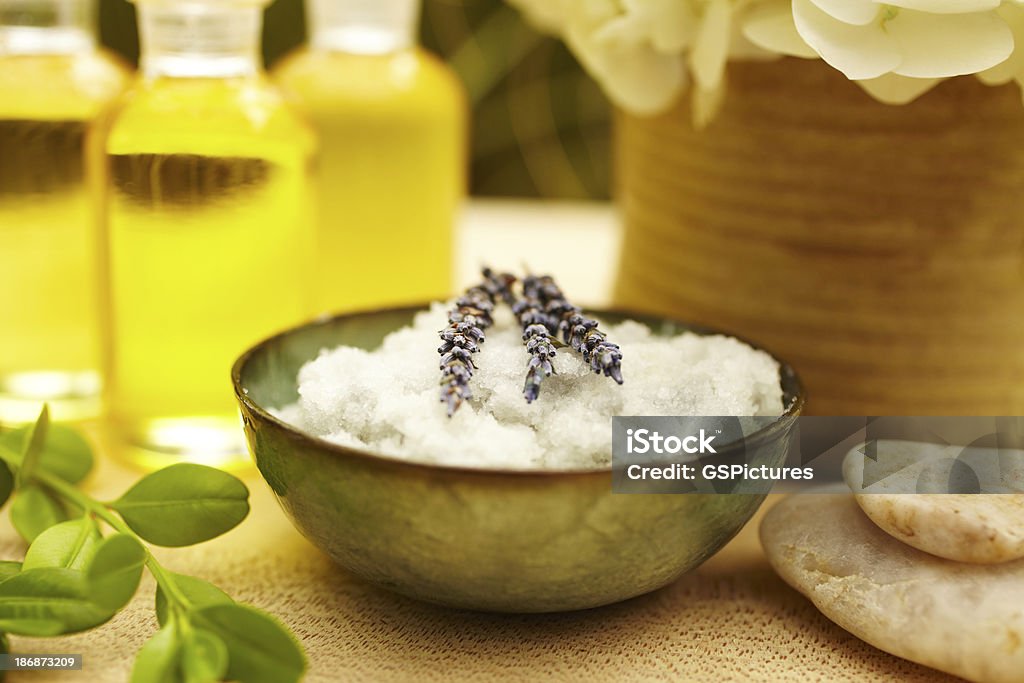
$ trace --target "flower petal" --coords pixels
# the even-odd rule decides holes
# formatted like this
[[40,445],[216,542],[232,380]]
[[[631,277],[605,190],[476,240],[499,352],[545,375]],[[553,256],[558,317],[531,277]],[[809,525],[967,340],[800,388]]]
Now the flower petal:
[[815,5],[824,12],[844,23],[858,25],[865,25],[871,23],[879,14],[883,7],[872,0],[811,0]]
[[899,46],[903,61],[891,71],[901,75],[922,78],[940,78],[979,72],[1001,63],[1011,55],[1014,47],[1014,39],[1009,27],[994,11],[969,14],[932,14],[910,10],[900,10],[896,16],[886,23],[886,29]]
[[983,82],[989,85],[1001,85],[1009,82],[1019,75],[1024,75],[1024,7],[1017,3],[1006,3],[999,8],[998,14],[1007,22],[1014,36],[1015,47],[1013,52],[1008,59],[978,74],[978,78]]
[[701,130],[707,127],[717,115],[724,103],[726,86],[724,77],[715,89],[708,90],[698,87],[692,88],[691,101],[691,120],[695,130]]
[[[595,31],[595,40],[608,43],[631,44],[649,43],[657,51],[669,54],[678,54],[684,51],[692,42],[699,24],[698,18],[689,3],[682,3],[672,0],[672,7],[664,10],[631,0],[625,3],[626,12],[610,20]],[[636,11],[629,9],[633,5],[643,8]],[[662,14],[654,14],[655,10]]]
[[885,104],[900,105],[907,104],[926,92],[939,83],[942,79],[931,79],[911,78],[891,73],[874,79],[860,80],[855,82],[874,98]]
[[753,7],[742,19],[742,33],[749,41],[766,50],[786,55],[805,58],[818,58],[819,56],[803,39],[797,31],[794,21],[790,1],[765,4]]
[[649,27],[645,25],[639,17],[628,15],[620,15],[602,25],[593,32],[593,39],[597,42],[611,46],[624,46],[640,44],[647,41],[649,37]]
[[[742,27],[734,13],[732,25],[729,53],[728,52],[729,61],[776,61],[786,56],[777,52],[768,50],[750,41],[743,33]],[[804,49],[812,54],[813,59],[819,57],[805,45]],[[798,35],[793,27],[794,35]]]
[[651,43],[656,50],[666,53],[679,53],[691,43],[699,25],[699,18],[693,2],[676,0],[620,0],[628,15],[640,16],[648,27],[648,34]]
[[903,8],[938,14],[957,14],[988,11],[999,7],[1001,0],[885,0],[886,4]]
[[902,61],[896,42],[877,24],[858,26],[843,23],[822,11],[809,0],[793,0],[794,23],[799,34],[826,62],[853,80],[874,78],[894,70]]
[[1015,78],[1018,72],[1010,68],[1011,59],[990,69],[980,72],[976,75],[979,80],[986,85],[991,86],[999,86],[1008,83]]
[[605,92],[615,104],[637,115],[649,115],[658,113],[668,108],[674,101],[686,84],[686,75],[682,56],[660,54],[647,45],[619,46],[595,41],[591,33],[570,28],[566,35],[566,41],[584,67],[602,86]]
[[729,0],[710,0],[705,10],[700,27],[689,55],[689,65],[695,80],[703,90],[711,91],[716,90],[721,81],[728,55],[731,32],[731,9]]

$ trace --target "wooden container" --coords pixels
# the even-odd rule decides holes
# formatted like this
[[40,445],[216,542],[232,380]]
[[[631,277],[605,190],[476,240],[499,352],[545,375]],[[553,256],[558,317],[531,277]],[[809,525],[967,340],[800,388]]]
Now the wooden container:
[[773,351],[794,365],[808,386],[809,412],[819,414],[1024,414],[1024,106],[1016,86],[988,87],[969,77],[951,79],[906,107],[881,105],[821,61],[788,60],[730,65],[728,98],[720,115],[704,131],[691,128],[687,102],[654,119],[620,114],[617,123],[618,196],[625,216],[626,234],[615,303],[727,329]]

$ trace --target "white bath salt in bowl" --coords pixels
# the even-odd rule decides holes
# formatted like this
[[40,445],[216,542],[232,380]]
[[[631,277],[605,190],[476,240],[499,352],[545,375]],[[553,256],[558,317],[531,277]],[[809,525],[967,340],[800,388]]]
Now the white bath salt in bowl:
[[623,386],[593,372],[578,353],[565,346],[554,359],[555,374],[545,379],[538,399],[529,405],[522,394],[528,359],[520,328],[507,308],[499,309],[479,353],[472,356],[478,368],[471,381],[473,396],[450,419],[440,398],[438,332],[447,325],[448,304],[437,303],[415,317],[412,325],[389,334],[376,351],[345,347],[322,350],[318,357],[303,366],[298,376],[299,402],[275,412],[278,417],[309,433],[341,445],[424,463],[507,469],[559,469],[604,468],[611,466],[611,417],[636,415],[745,416],[779,416],[784,410],[779,364],[768,354],[731,337],[684,333],[674,336],[658,336],[642,324],[630,321],[600,327],[622,350]]

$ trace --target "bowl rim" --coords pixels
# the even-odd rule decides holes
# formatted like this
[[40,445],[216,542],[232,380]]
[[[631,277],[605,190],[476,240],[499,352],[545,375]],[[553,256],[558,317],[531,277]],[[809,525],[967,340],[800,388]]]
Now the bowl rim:
[[[355,457],[378,464],[416,471],[461,473],[483,476],[546,478],[561,476],[606,476],[612,473],[612,466],[593,468],[554,468],[540,469],[477,467],[439,463],[429,463],[342,445],[304,431],[278,418],[251,398],[242,384],[242,373],[252,359],[269,347],[298,332],[317,327],[328,327],[344,320],[382,314],[409,314],[413,316],[429,309],[433,302],[423,304],[367,309],[320,316],[304,323],[285,329],[258,342],[241,354],[232,366],[231,377],[236,400],[258,418],[273,425],[295,439],[307,440],[320,449],[340,457]],[[742,337],[713,327],[682,321],[672,317],[622,308],[607,308],[595,307],[583,309],[599,318],[603,315],[619,316],[626,320],[635,320],[651,327],[647,321],[656,320],[681,327],[684,332],[692,332],[701,336],[721,335],[734,338],[756,350],[763,351],[779,364],[784,397],[793,394],[784,412],[769,424],[750,435],[746,442],[758,444],[771,439],[794,422],[802,412],[806,401],[806,390],[798,374],[791,365],[769,350]],[[787,384],[792,391],[786,391]]]

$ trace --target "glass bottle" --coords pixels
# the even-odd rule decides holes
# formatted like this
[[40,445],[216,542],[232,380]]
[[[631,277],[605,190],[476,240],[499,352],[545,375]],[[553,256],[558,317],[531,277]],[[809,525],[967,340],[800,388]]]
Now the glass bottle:
[[106,396],[115,436],[130,459],[147,468],[185,461],[228,467],[244,464],[244,446],[229,373],[236,357],[256,340],[302,320],[309,311],[306,275],[311,257],[312,224],[308,219],[308,174],[315,143],[313,134],[265,78],[258,55],[264,4],[262,0],[137,0],[141,44],[140,78],[116,109],[105,135],[107,292],[106,359],[109,386]]
[[320,139],[320,170],[317,307],[320,312],[383,306],[442,298],[451,294],[453,233],[458,206],[465,192],[467,106],[460,82],[443,62],[416,45],[420,0],[306,0],[311,43],[283,61],[274,71],[274,78],[315,123]]
[[96,45],[94,0],[0,0],[0,422],[17,423],[33,420],[46,400],[55,418],[69,420],[92,417],[99,412],[100,376],[98,238],[86,175],[86,133],[94,121],[126,85],[126,68]]

